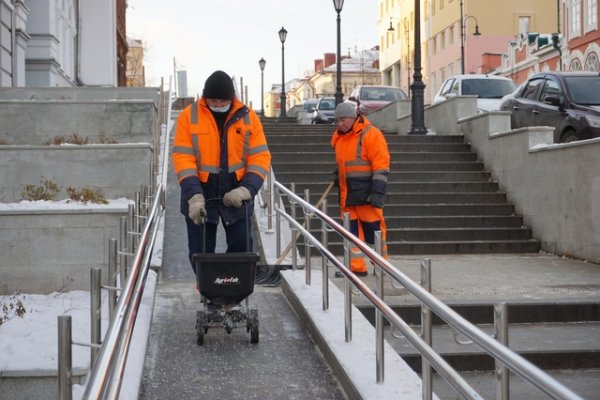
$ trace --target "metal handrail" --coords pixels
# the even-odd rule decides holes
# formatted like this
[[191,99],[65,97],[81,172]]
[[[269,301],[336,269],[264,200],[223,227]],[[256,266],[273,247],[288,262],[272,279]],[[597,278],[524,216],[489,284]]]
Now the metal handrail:
[[112,399],[118,399],[125,368],[126,361],[139,307],[141,303],[144,287],[150,264],[152,252],[159,227],[159,223],[164,211],[167,179],[170,133],[172,129],[171,112],[171,100],[172,91],[170,78],[169,86],[167,120],[163,153],[163,160],[161,181],[158,185],[155,193],[151,211],[146,220],[126,283],[120,294],[115,313],[115,317],[111,322],[108,328],[97,359],[90,372],[82,399],[97,399],[101,398]]
[[[326,223],[345,239],[349,241],[374,263],[378,267],[384,271],[394,280],[399,282],[424,305],[428,307],[450,326],[459,331],[476,343],[489,355],[499,361],[509,369],[554,399],[583,399],[547,374],[542,370],[493,338],[465,319],[441,301],[420,286],[347,230],[325,213],[304,200],[282,184],[276,181],[273,185],[285,194],[289,199],[315,215]],[[442,358],[420,339],[412,330],[406,331],[408,325],[384,302],[359,279],[326,248],[294,219],[280,208],[276,208],[276,212],[282,215],[309,240],[339,269],[396,328],[400,330],[419,352],[425,357],[444,379],[463,395],[470,394],[472,389],[462,378],[455,378],[452,372],[457,373],[444,362],[438,362],[437,357]]]

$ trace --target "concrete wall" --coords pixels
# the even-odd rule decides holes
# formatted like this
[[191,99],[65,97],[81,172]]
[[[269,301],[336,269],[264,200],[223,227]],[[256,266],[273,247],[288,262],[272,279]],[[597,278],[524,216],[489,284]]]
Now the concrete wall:
[[565,144],[553,144],[553,128],[539,127],[510,131],[509,113],[497,112],[488,114],[482,114],[459,120],[458,124],[466,139],[484,162],[485,166],[499,182],[502,190],[506,191],[509,200],[515,204],[516,211],[524,216],[525,225],[531,226],[534,237],[540,240],[544,251],[600,263],[600,163],[600,139],[595,139]]
[[51,210],[0,210],[0,277],[0,294],[11,294],[15,292],[47,294],[54,291],[77,290],[90,290],[90,268],[102,268],[103,281],[106,283],[108,259],[108,239],[118,238],[119,217],[127,215],[127,206],[119,207],[104,207],[100,209],[87,209],[83,207],[77,209]]
[[380,109],[367,115],[370,122],[384,132],[393,133],[397,132],[397,123],[398,119],[410,113],[411,111],[411,102],[408,100],[404,101],[399,101],[391,103]]
[[0,100],[57,100],[90,101],[112,100],[125,99],[151,100],[158,105],[160,95],[159,88],[133,88],[111,87],[46,87],[26,88],[2,87],[0,90]]
[[[459,119],[477,114],[476,96],[462,96],[458,97],[454,97],[445,101],[425,107],[425,114],[424,112],[425,126],[429,132],[438,135],[447,135],[460,134],[460,130],[457,122]],[[410,113],[411,109],[409,105],[408,114],[399,117],[395,123],[395,131],[400,135],[408,134],[412,125],[412,116]],[[387,123],[391,123],[390,119]]]
[[[22,200],[21,193],[25,184],[39,185],[42,178],[51,179],[65,188],[69,186],[76,187],[92,186],[101,189],[109,199],[124,197],[131,199],[135,198],[135,192],[140,190],[141,185],[148,185],[151,181],[151,165],[153,154],[151,145],[141,144],[88,145],[74,146],[0,146],[0,202],[16,202]],[[67,198],[63,191],[62,198]]]
[[85,137],[97,138],[101,134],[115,139],[120,143],[136,143],[140,142],[153,143],[155,131],[157,127],[157,111],[156,104],[150,100],[117,100],[83,101],[68,100],[56,101],[49,100],[27,101],[0,100],[0,139],[9,144],[44,144],[50,139],[56,136],[67,136],[75,134]]

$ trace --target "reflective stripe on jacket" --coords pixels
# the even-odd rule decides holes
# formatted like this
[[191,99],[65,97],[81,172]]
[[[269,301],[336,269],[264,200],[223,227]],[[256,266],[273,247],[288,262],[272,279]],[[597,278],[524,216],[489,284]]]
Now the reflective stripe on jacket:
[[[173,166],[182,190],[181,208],[182,214],[187,215],[187,200],[197,193],[203,193],[206,199],[221,197],[227,192],[240,186],[246,187],[253,197],[258,192],[269,170],[271,157],[261,123],[256,113],[248,108],[235,98],[232,102],[231,110],[220,133],[217,124],[204,98],[183,109],[178,119],[175,130],[173,152]],[[239,209],[222,208],[221,214],[227,222],[231,223],[243,216]],[[214,223],[218,222],[218,202],[207,203],[208,221]]]
[[336,129],[331,140],[331,144],[335,151],[339,179],[340,207],[369,204],[368,198],[371,193],[386,194],[390,163],[390,156],[385,138],[381,131],[371,124],[364,116],[360,116],[355,121],[351,130],[345,134],[340,132]]

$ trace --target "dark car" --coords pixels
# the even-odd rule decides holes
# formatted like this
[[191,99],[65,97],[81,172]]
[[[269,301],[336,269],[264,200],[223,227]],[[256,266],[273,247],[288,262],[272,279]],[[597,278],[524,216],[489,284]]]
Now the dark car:
[[348,98],[348,101],[356,104],[358,110],[361,114],[365,115],[377,110],[393,102],[401,100],[406,100],[409,98],[403,90],[395,87],[389,86],[360,85],[355,87]]
[[505,97],[499,109],[511,112],[511,125],[512,129],[534,126],[547,126],[554,127],[554,143],[562,143],[600,137],[600,74],[596,72],[543,72],[532,76],[511,95]]
[[312,124],[332,123],[334,122],[335,104],[335,97],[321,97],[318,101],[313,112],[312,120]]

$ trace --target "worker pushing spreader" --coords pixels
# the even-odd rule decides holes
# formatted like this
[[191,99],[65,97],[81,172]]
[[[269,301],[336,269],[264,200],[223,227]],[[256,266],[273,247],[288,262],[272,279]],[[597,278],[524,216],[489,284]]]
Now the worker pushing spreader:
[[[205,253],[204,242],[202,252],[193,254],[193,261],[195,265],[197,281],[203,308],[197,312],[196,328],[197,332],[197,345],[203,345],[205,335],[210,328],[217,327],[224,328],[227,333],[231,333],[233,329],[245,327],[250,334],[250,343],[259,343],[259,330],[258,309],[250,308],[249,297],[254,291],[256,264],[261,256],[250,248],[250,232],[248,232],[246,242],[246,252],[226,253]],[[247,202],[244,205],[246,221],[248,219]],[[207,229],[204,224],[202,230]],[[207,238],[204,233],[203,238]],[[246,226],[250,226],[247,222]]]

